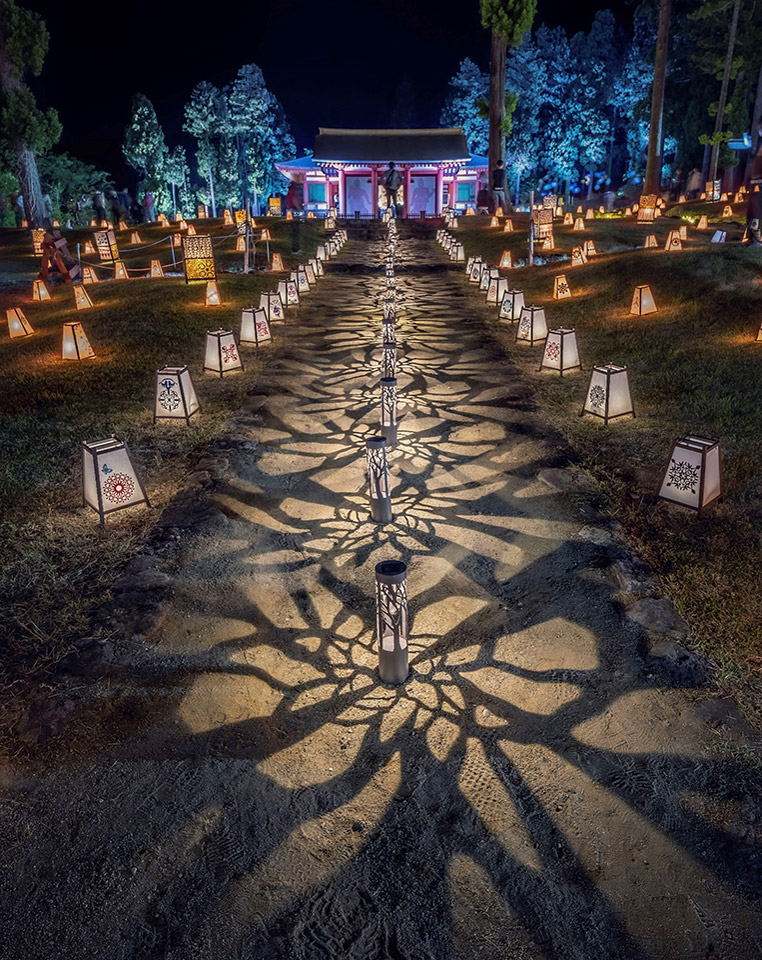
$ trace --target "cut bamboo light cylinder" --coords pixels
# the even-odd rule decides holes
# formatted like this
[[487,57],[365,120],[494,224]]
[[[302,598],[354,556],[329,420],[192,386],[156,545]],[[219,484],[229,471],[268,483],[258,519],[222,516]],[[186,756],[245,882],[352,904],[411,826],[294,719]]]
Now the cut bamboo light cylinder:
[[158,420],[183,420],[189,425],[191,417],[199,411],[199,404],[193,383],[187,366],[177,367],[167,366],[157,371],[155,384],[154,423]]
[[204,365],[203,369],[218,374],[221,378],[224,374],[244,369],[238,350],[233,332],[228,330],[207,331]]
[[6,310],[6,314],[9,331],[9,338],[13,339],[26,337],[32,335],[34,331],[31,325],[20,308],[11,308]]
[[104,524],[106,515],[113,512],[143,503],[151,505],[133,461],[127,444],[113,436],[109,439],[93,442],[82,442],[83,466],[83,506],[89,506],[99,514],[100,522]]
[[94,357],[94,352],[85,333],[81,323],[77,321],[63,323],[62,338],[62,359],[77,361]]
[[516,290],[506,290],[500,303],[500,307],[498,315],[498,319],[506,319],[512,322],[519,320],[524,306],[524,295],[522,291]]
[[374,436],[366,439],[366,449],[368,484],[372,520],[379,523],[385,523],[392,520],[391,500],[389,491],[388,472],[386,453],[387,441],[385,436]]
[[525,342],[532,346],[545,340],[547,336],[547,326],[544,308],[537,306],[523,306],[516,334],[516,342]]
[[651,314],[657,312],[657,309],[649,285],[637,285],[634,291],[631,304],[630,315],[642,316]]
[[697,510],[700,517],[703,510],[723,495],[720,441],[689,435],[676,439],[659,493],[660,498]]
[[379,563],[375,566],[376,585],[377,635],[379,647],[379,675],[382,682],[396,685],[404,682],[408,675],[408,605],[406,580],[407,572],[406,566],[402,561],[387,560]]
[[548,332],[540,368],[559,372],[561,376],[567,371],[582,368],[577,345],[575,330],[570,328],[559,328]]
[[565,275],[559,275],[554,277],[554,282],[553,299],[558,300],[572,297],[569,285],[566,279]]
[[381,435],[385,437],[388,447],[394,446],[397,441],[397,380],[393,377],[380,379],[381,395],[380,399],[381,409]]
[[266,312],[263,308],[250,307],[242,309],[239,344],[252,344],[258,347],[260,344],[271,342],[272,338]]
[[629,415],[636,416],[632,401],[627,367],[613,364],[593,366],[585,400],[580,416],[586,413],[603,419],[606,426],[610,420]]

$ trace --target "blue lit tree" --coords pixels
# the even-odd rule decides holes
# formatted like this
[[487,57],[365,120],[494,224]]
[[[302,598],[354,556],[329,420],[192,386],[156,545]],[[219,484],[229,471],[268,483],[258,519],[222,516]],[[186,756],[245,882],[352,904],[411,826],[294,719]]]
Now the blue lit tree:
[[460,64],[458,71],[449,81],[447,98],[439,120],[442,125],[448,127],[463,127],[469,152],[486,156],[489,142],[489,118],[482,116],[479,107],[487,100],[489,93],[489,76],[467,57]]
[[142,94],[136,94],[133,99],[132,108],[132,118],[125,131],[123,146],[123,152],[126,162],[140,174],[139,192],[150,191],[154,196],[156,209],[161,212],[170,212],[171,203],[165,175],[165,165],[168,153],[164,135],[151,101]]

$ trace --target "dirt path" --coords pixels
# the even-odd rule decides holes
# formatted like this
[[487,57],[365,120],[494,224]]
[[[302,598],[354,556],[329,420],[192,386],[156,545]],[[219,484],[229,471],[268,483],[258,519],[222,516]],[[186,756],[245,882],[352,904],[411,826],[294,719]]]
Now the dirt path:
[[[263,377],[238,420],[246,445],[236,447],[211,496],[220,512],[162,565],[173,580],[169,609],[157,634],[132,666],[124,720],[52,762],[7,772],[0,813],[4,836],[2,958],[117,958],[345,960],[665,960],[761,956],[760,857],[753,829],[762,812],[748,771],[710,752],[710,736],[687,691],[664,689],[644,658],[643,632],[616,603],[610,535],[580,512],[574,474],[565,468],[565,444],[538,418],[526,389],[481,324],[476,300],[457,276],[446,272],[402,272],[398,281],[400,444],[390,455],[395,523],[380,527],[370,522],[364,486],[364,437],[376,433],[382,277],[359,272],[328,277],[301,307],[297,332]],[[409,562],[412,676],[398,690],[381,686],[376,676],[373,567],[392,556]],[[402,264],[439,261],[433,243],[402,241]],[[382,246],[350,241],[342,260],[379,260]]]

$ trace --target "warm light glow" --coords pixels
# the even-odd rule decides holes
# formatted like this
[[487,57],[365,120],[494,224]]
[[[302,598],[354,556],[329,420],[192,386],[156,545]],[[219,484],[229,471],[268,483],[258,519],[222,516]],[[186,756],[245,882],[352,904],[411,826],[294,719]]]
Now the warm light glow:
[[124,263],[120,259],[114,263],[115,271],[115,279],[121,280],[125,280],[129,279],[128,271]]
[[572,255],[571,260],[572,266],[582,265],[587,262],[587,257],[586,257],[582,246],[574,246],[572,250]]
[[83,285],[74,285],[75,302],[77,310],[86,309],[93,306],[92,302],[87,291]]
[[639,223],[644,222],[653,222],[657,213],[657,196],[653,194],[641,195],[637,211],[637,220]]
[[465,212],[467,216],[470,216],[475,215],[475,211],[473,207],[468,207]]
[[732,217],[733,215],[732,207],[730,205],[726,205],[723,209],[722,217]]
[[272,256],[272,261],[271,268],[272,272],[281,272],[285,270],[281,253],[275,252]]
[[73,360],[80,360],[95,357],[94,352],[85,333],[81,323],[77,321],[63,323],[62,350],[62,359]]
[[513,226],[512,220],[509,219],[504,222],[503,231],[507,233],[513,232],[514,227]]
[[95,268],[86,264],[83,269],[82,283],[86,285],[95,284],[99,282]]
[[192,224],[188,224],[187,227],[187,235],[190,236],[196,236],[197,232],[194,225]]
[[574,222],[574,226],[573,227],[574,231],[585,231],[585,224],[582,218],[578,217]]
[[584,242],[583,247],[583,251],[585,255],[588,259],[593,256],[597,256],[597,249],[593,240],[589,239]]
[[288,221],[293,221],[293,213],[290,209],[286,211],[285,219]]
[[664,249],[668,252],[682,251],[682,245],[680,235],[678,230],[671,230],[668,235],[666,240]]
[[198,236],[186,236],[181,238],[186,283],[192,280],[216,280],[216,268],[212,240],[207,234]]
[[218,330],[216,331],[208,331],[206,335],[206,343],[204,369],[216,373],[222,376],[227,373],[239,370],[243,370],[243,366],[233,332],[229,330]]
[[224,225],[233,225],[234,223],[233,218],[229,210],[225,209],[223,213],[223,219]]
[[681,240],[687,240],[687,225],[684,224],[679,227],[679,236]]
[[100,261],[115,261],[119,259],[119,253],[115,237],[113,230],[102,230],[94,233],[94,240]]
[[558,275],[554,277],[554,282],[553,299],[557,300],[569,298],[571,297],[571,291],[565,275]]
[[150,277],[155,278],[160,278],[164,277],[163,267],[158,259],[152,259],[150,265]]
[[20,308],[11,308],[6,310],[7,319],[9,330],[9,337],[12,339],[33,335],[34,331],[31,325]]
[[490,227],[499,227],[499,221],[496,215],[491,218],[490,225]]
[[687,435],[680,438],[674,443],[659,493],[659,498],[687,507],[701,511],[722,496],[722,474],[720,445],[719,441],[691,435]]
[[[594,213],[592,209],[593,208],[588,208],[585,215],[585,219],[594,219]],[[600,212],[604,212],[602,207]]]
[[51,296],[43,280],[38,279],[33,281],[33,301],[51,301]]
[[567,212],[564,216],[563,221],[563,225],[567,226],[571,226],[574,222],[574,218],[571,212]]
[[644,248],[657,248],[657,243],[655,235],[647,235],[644,242]]
[[209,280],[206,287],[205,306],[221,305],[222,303],[220,294],[216,280]]
[[720,202],[726,203],[728,199],[728,194],[726,193],[722,193],[720,197]]
[[633,212],[633,208],[629,206],[625,208],[624,212],[624,216],[631,216]]
[[682,203],[681,204],[686,202],[686,196],[681,194],[678,199],[678,203]]
[[142,243],[141,237],[137,231],[132,231],[130,238],[130,244],[137,245]]
[[504,212],[502,206],[498,206],[496,209],[495,213],[495,217],[502,217],[504,216]]
[[501,256],[499,264],[499,268],[503,269],[507,269],[512,268],[512,259],[511,254],[509,250],[504,250]]
[[657,309],[649,285],[640,285],[635,288],[631,304],[630,315],[643,316],[657,312]]
[[708,229],[708,220],[707,215],[701,215],[696,229]]
[[45,233],[44,228],[35,228],[31,230],[33,245],[33,250],[36,255],[41,255],[43,251],[43,245]]
[[83,247],[83,253],[86,255],[91,255],[95,253],[94,249],[93,244],[89,241],[85,241]]
[[261,232],[260,239],[263,241],[267,241],[271,240],[271,236],[268,228],[264,228]]
[[126,224],[123,220],[119,220],[121,221],[118,221],[118,225],[117,229],[120,231],[126,231],[128,228]]

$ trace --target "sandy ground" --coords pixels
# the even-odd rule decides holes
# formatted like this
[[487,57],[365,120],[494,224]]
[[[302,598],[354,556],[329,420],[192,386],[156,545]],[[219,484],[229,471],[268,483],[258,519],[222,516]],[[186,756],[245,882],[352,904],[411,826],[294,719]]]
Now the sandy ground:
[[[741,764],[718,757],[692,691],[668,688],[647,666],[643,633],[617,603],[607,533],[584,518],[576,498],[542,479],[566,468],[565,442],[542,422],[514,368],[484,330],[477,298],[458,273],[409,271],[398,277],[400,442],[390,455],[395,521],[383,527],[370,522],[364,475],[364,438],[377,432],[383,276],[359,270],[327,277],[300,307],[295,329],[235,421],[247,445],[236,447],[210,495],[218,510],[206,525],[151,561],[172,578],[169,606],[159,627],[101,699],[120,703],[100,725],[93,717],[46,759],[4,771],[1,809],[2,958],[89,958],[432,960],[679,960],[762,957],[758,784]],[[388,557],[409,563],[411,671],[407,684],[389,689],[376,679],[373,565]],[[411,240],[401,244],[402,265],[442,261],[433,243]],[[340,260],[381,262],[382,244],[350,241]]]

